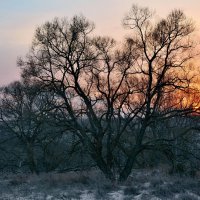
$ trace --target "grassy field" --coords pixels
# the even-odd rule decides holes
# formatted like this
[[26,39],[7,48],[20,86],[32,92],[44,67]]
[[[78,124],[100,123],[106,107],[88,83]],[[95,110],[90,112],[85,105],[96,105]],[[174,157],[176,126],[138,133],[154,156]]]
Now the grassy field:
[[200,181],[199,177],[193,178],[175,175],[171,176],[166,173],[166,171],[161,169],[148,169],[134,170],[130,178],[123,184],[115,185],[106,179],[104,177],[101,173],[96,170],[80,172],[57,173],[41,174],[39,176],[28,174],[8,174],[2,173],[0,177],[0,199],[5,200],[66,200],[79,200],[90,200],[94,199],[111,200],[152,200],[167,199],[171,200],[175,199],[182,200],[195,200],[200,199]]

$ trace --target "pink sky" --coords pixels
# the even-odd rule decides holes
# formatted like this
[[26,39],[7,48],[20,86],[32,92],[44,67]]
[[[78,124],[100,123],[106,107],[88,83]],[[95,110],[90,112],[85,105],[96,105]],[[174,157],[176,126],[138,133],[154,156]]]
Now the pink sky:
[[7,84],[14,80],[19,79],[19,70],[16,66],[16,60],[18,56],[23,56],[28,52],[34,33],[35,28],[43,23],[56,17],[63,17],[65,16],[70,18],[76,14],[82,14],[96,24],[96,33],[102,35],[108,35],[118,40],[122,39],[128,32],[122,28],[122,20],[124,16],[129,10],[134,3],[140,6],[147,6],[157,12],[158,16],[163,17],[174,8],[180,8],[185,12],[187,16],[192,18],[196,23],[197,30],[200,30],[200,0],[169,0],[165,1],[159,0],[0,0],[0,78],[0,85]]

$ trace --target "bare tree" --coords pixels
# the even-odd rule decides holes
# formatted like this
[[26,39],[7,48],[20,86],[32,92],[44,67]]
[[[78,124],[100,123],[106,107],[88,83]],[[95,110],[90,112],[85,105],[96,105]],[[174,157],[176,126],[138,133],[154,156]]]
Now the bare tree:
[[[137,43],[141,53],[140,61],[138,65],[136,66],[141,84],[137,86],[140,91],[141,98],[145,105],[142,111],[141,123],[141,127],[136,138],[136,144],[134,148],[133,147],[125,167],[120,176],[121,181],[122,180],[126,179],[130,173],[136,156],[142,149],[155,148],[155,149],[159,148],[164,151],[168,150],[168,146],[161,139],[157,144],[155,140],[145,142],[145,134],[147,134],[147,128],[155,121],[163,120],[175,116],[184,114],[192,111],[191,106],[184,109],[180,109],[183,99],[181,98],[177,98],[180,91],[184,93],[191,87],[190,84],[192,80],[192,74],[189,73],[188,67],[189,61],[193,58],[194,54],[192,53],[194,46],[190,38],[194,28],[193,23],[187,19],[183,12],[179,10],[172,11],[165,19],[161,19],[155,23],[151,23],[152,13],[148,8],[140,8],[136,6],[133,6],[129,14],[124,18],[124,25],[134,31],[133,41]],[[191,101],[189,105],[193,105]]]
[[193,31],[193,27],[181,11],[176,10],[171,12],[166,19],[163,19],[155,23],[150,23],[151,12],[147,9],[133,7],[131,14],[125,18],[125,25],[136,31],[133,37],[126,40],[121,48],[117,49],[116,42],[111,38],[99,37],[93,38],[89,36],[94,27],[92,23],[88,22],[84,17],[74,17],[71,21],[55,19],[54,21],[46,23],[37,29],[34,39],[32,49],[27,58],[18,62],[22,69],[22,77],[28,80],[33,79],[39,81],[46,87],[52,89],[55,93],[61,97],[60,105],[64,109],[71,120],[70,123],[73,133],[76,134],[97,165],[108,178],[114,181],[118,180],[122,181],[127,179],[139,154],[146,149],[158,149],[162,146],[161,152],[167,151],[167,144],[161,142],[156,140],[152,141],[147,140],[148,128],[151,124],[157,120],[168,118],[191,111],[191,109],[183,110],[179,108],[180,100],[175,101],[174,99],[168,104],[170,97],[176,94],[177,91],[187,89],[190,85],[191,78],[189,73],[185,73],[186,64],[192,57],[189,51],[192,49],[192,43],[187,39]]
[[38,173],[37,161],[35,149],[36,145],[38,142],[39,138],[42,134],[44,132],[43,128],[45,123],[48,123],[47,111],[49,108],[50,96],[49,94],[48,101],[46,101],[46,95],[42,95],[40,89],[39,85],[29,85],[18,82],[15,82],[5,87],[1,88],[0,114],[0,121],[4,131],[16,137],[18,140],[24,147],[27,157],[29,168],[33,173]]

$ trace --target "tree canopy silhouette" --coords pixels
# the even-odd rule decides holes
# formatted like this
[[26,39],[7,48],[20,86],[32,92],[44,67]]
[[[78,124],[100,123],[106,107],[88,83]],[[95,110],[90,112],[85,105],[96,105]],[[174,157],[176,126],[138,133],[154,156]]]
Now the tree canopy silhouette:
[[152,12],[147,8],[133,6],[130,12],[124,19],[124,26],[132,29],[133,33],[123,44],[119,49],[115,40],[108,37],[91,37],[94,25],[82,16],[75,16],[70,21],[57,18],[37,28],[34,38],[32,48],[27,57],[18,61],[22,69],[22,77],[27,81],[36,81],[41,83],[43,87],[55,92],[61,99],[60,104],[70,119],[74,131],[98,167],[109,179],[123,181],[128,178],[139,154],[145,150],[152,149],[159,150],[172,159],[170,147],[165,138],[153,138],[149,128],[154,123],[191,112],[190,108],[184,109],[179,107],[182,99],[174,98],[178,91],[186,91],[190,86],[192,76],[187,69],[188,63],[193,57],[192,51],[194,46],[190,37],[194,30],[193,23],[179,10],[173,10],[166,18],[155,21]]

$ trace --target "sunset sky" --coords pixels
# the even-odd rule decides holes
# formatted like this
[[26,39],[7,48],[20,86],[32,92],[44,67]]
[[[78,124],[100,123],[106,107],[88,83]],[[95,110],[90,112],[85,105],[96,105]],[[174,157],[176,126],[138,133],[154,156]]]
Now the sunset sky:
[[122,28],[122,20],[124,16],[131,8],[132,4],[136,4],[140,6],[147,6],[157,12],[158,16],[163,17],[171,10],[174,8],[180,8],[185,12],[187,16],[192,18],[196,23],[197,31],[200,31],[200,0],[169,0],[165,1],[159,0],[0,0],[0,85],[7,84],[12,81],[19,79],[19,70],[16,66],[16,61],[18,56],[23,56],[28,52],[34,33],[35,28],[39,25],[43,24],[45,21],[53,19],[55,17],[66,17],[70,18],[76,14],[81,14],[83,15],[95,23],[96,29],[96,33],[102,35],[108,35],[113,37],[118,40],[122,39],[128,32]]

